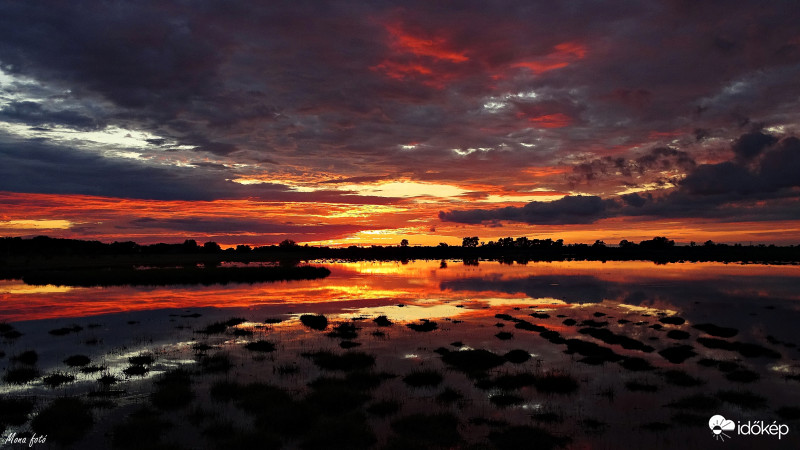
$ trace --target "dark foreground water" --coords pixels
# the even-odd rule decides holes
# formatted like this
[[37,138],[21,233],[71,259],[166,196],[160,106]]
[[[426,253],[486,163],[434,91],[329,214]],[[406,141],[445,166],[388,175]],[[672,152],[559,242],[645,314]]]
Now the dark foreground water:
[[[565,262],[510,265],[482,261],[477,267],[456,261],[321,263],[333,271],[327,279],[267,284],[161,288],[69,288],[0,281],[0,409],[1,447],[9,435],[28,440],[48,436],[32,448],[140,448],[162,446],[173,448],[612,448],[797,448],[800,444],[800,266],[727,265],[718,263],[654,265],[650,262]],[[327,325],[316,329],[300,322],[303,314],[325,314]]]

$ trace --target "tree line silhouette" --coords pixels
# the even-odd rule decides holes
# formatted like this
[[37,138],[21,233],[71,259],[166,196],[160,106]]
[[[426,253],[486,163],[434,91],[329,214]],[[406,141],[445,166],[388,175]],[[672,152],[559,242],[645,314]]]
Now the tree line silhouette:
[[223,261],[282,261],[284,265],[291,265],[299,261],[319,259],[366,260],[459,259],[472,263],[481,260],[524,263],[531,261],[566,260],[649,260],[657,262],[700,261],[781,263],[800,263],[800,245],[779,246],[762,244],[750,245],[715,243],[709,240],[702,244],[676,245],[675,241],[662,236],[636,243],[623,239],[616,245],[608,245],[599,239],[591,244],[579,243],[565,244],[562,239],[533,239],[526,237],[508,237],[482,243],[477,236],[464,237],[460,246],[441,243],[436,246],[411,246],[405,238],[395,246],[352,246],[340,248],[300,245],[288,238],[276,245],[257,246],[241,245],[225,249],[212,240],[199,245],[194,239],[174,244],[163,243],[144,245],[130,241],[107,243],[40,236],[32,238],[7,237],[0,239],[0,270],[12,270],[14,265],[53,266],[64,263],[84,267],[148,264],[153,266],[166,265],[190,265],[201,263],[211,267]]

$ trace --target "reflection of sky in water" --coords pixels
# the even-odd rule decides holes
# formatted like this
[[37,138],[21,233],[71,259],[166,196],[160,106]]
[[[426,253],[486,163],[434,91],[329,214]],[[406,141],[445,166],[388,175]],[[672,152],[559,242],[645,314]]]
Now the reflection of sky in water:
[[357,302],[366,307],[393,303],[482,302],[487,306],[537,299],[542,302],[595,303],[610,300],[637,306],[675,307],[679,311],[699,303],[741,304],[755,301],[784,303],[800,300],[800,266],[729,265],[717,263],[655,265],[649,262],[559,262],[507,265],[484,261],[478,266],[466,266],[457,261],[450,261],[447,268],[439,268],[439,261],[414,261],[408,263],[384,262],[325,263],[332,271],[331,276],[320,280],[206,286],[77,288],[28,286],[14,281],[0,281],[0,321],[17,321],[56,318],[80,317],[118,312],[173,308],[219,307],[224,308],[256,308],[274,305],[296,305],[337,302]]
[[[750,411],[724,404],[719,412],[745,420],[767,419],[775,407],[800,403],[796,381],[786,381],[784,375],[800,373],[798,349],[768,342],[767,335],[783,342],[800,343],[795,328],[800,318],[800,267],[709,264],[677,264],[662,266],[639,262],[560,262],[510,266],[483,261],[477,268],[452,261],[442,270],[437,260],[405,263],[328,263],[333,275],[322,280],[265,284],[200,287],[30,290],[10,282],[0,286],[19,286],[1,290],[0,318],[11,321],[24,334],[20,339],[0,345],[9,356],[31,348],[40,353],[39,366],[43,374],[66,369],[61,361],[71,354],[84,353],[119,377],[130,356],[152,351],[157,357],[149,378],[177,365],[195,362],[192,345],[202,341],[231,356],[235,364],[233,378],[251,381],[270,376],[270,382],[301,393],[308,390],[306,382],[326,373],[298,354],[323,349],[339,352],[338,340],[299,325],[299,314],[326,313],[333,325],[358,318],[360,350],[376,355],[379,368],[401,376],[386,382],[375,393],[376,398],[403,398],[405,411],[428,411],[438,388],[407,389],[400,377],[416,370],[441,370],[447,385],[467,394],[457,413],[463,418],[480,417],[537,425],[530,415],[550,412],[565,416],[565,422],[546,426],[575,437],[574,447],[618,448],[614,435],[625,433],[627,446],[640,449],[664,438],[637,429],[643,422],[671,423],[675,410],[663,406],[679,397],[722,390],[749,390],[769,398],[769,409]],[[555,370],[572,374],[581,384],[579,394],[562,396],[541,393],[528,386],[515,392],[526,400],[520,405],[503,409],[492,408],[487,400],[502,391],[477,389],[472,379],[444,365],[435,350],[443,347],[455,352],[454,341],[461,341],[465,348],[485,349],[500,354],[521,348],[535,357],[519,367],[506,362],[494,374]],[[578,362],[579,356],[564,354],[566,346],[548,342],[537,333],[514,328],[514,323],[494,317],[500,312],[558,332],[566,339],[577,338],[607,346],[622,355],[646,358],[657,370],[632,373],[614,362],[595,367]],[[756,343],[781,352],[781,359],[746,358],[736,352],[704,348],[695,338],[704,335],[691,327],[701,322],[736,328],[740,331],[731,341]],[[646,353],[603,343],[579,332],[582,326],[565,326],[563,319],[608,321],[607,329],[655,347],[656,352]],[[733,361],[761,375],[757,384],[730,383],[722,372],[696,364],[702,357]],[[45,395],[78,394],[96,386],[96,373],[53,391],[38,382],[23,387],[0,385],[0,391]],[[254,331],[253,337],[236,337],[231,334],[207,336],[194,332],[211,323],[236,316],[249,320],[238,327]],[[703,386],[690,388],[665,384],[661,370],[680,369],[707,382]],[[681,364],[672,364],[657,354],[657,350],[683,344],[692,345],[699,355]],[[264,338],[278,343],[278,351],[262,359],[243,349],[245,342]],[[680,427],[668,432],[703,447],[708,428]],[[579,422],[587,417],[605,421],[608,429],[601,435],[584,435]],[[423,319],[436,320],[437,331],[416,333],[402,325]],[[122,383],[133,399],[147,387],[147,379],[132,378]],[[623,386],[630,381],[659,385],[657,394],[631,392]],[[85,327],[81,332],[55,338],[46,331],[74,323]],[[663,315],[684,317],[685,324],[652,328]],[[297,376],[274,377],[274,367],[298,366]],[[669,329],[690,332],[690,340],[672,340],[665,335]],[[371,319],[384,314],[396,325],[379,328]],[[509,341],[495,337],[500,330],[514,334]],[[284,318],[280,324],[263,325],[267,318]],[[8,356],[0,360],[2,371],[10,364]],[[725,447],[743,449],[741,440]],[[538,310],[550,317],[531,317]]]

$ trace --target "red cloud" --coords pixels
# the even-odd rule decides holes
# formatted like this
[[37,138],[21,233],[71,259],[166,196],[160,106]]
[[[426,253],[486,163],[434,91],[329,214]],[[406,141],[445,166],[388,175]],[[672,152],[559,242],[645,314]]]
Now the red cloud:
[[556,113],[554,114],[548,114],[530,118],[529,121],[538,126],[542,128],[560,128],[568,126],[572,123],[572,118],[562,113]]
[[447,42],[444,38],[438,37],[434,37],[429,39],[413,36],[405,31],[399,24],[385,25],[385,28],[392,38],[392,46],[395,51],[399,53],[411,53],[418,56],[430,57],[435,59],[448,61],[456,63],[464,62],[470,59],[461,52],[457,52],[447,48],[448,46]]
[[415,36],[404,29],[400,24],[392,23],[383,25],[390,37],[388,45],[390,51],[388,57],[378,64],[371,67],[372,70],[381,72],[386,76],[393,79],[402,81],[415,80],[432,87],[443,88],[447,82],[459,76],[461,68],[454,67],[470,60],[464,53],[454,50],[445,38],[436,36]]
[[510,68],[527,68],[537,74],[566,67],[575,60],[583,59],[587,53],[587,49],[584,45],[574,42],[565,42],[555,46],[553,51],[541,58],[533,60],[521,61],[511,64]]

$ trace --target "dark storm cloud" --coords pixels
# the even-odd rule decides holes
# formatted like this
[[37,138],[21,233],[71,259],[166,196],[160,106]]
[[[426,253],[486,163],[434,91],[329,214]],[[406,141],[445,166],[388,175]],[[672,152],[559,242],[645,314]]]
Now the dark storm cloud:
[[76,194],[170,200],[175,199],[198,200],[212,200],[224,192],[231,194],[231,188],[224,183],[207,176],[202,172],[186,169],[150,167],[140,163],[121,162],[66,147],[54,146],[39,142],[7,142],[0,144],[0,190],[38,193]]
[[[595,196],[569,196],[553,202],[532,202],[522,207],[439,212],[439,218],[444,221],[473,224],[507,221],[535,224],[557,224],[590,223],[605,217],[625,216],[680,217],[708,218],[731,221],[800,220],[800,204],[797,193],[800,183],[800,139],[793,137],[778,138],[758,131],[760,141],[771,142],[749,157],[752,161],[738,160],[695,166],[675,189],[658,197],[650,193],[634,193],[607,199]],[[652,159],[649,155],[680,155],[679,159],[693,167],[694,162],[678,150],[656,149],[645,158],[657,167],[665,167],[656,159]],[[732,147],[741,145],[752,137],[754,133],[746,133],[732,142]],[[609,165],[617,169],[626,165],[625,161]]]
[[758,156],[763,150],[777,141],[775,137],[764,133],[760,131],[753,131],[755,132],[745,134],[736,139],[732,145],[732,149],[735,155],[739,158],[746,161]]
[[685,151],[664,147],[658,147],[650,150],[641,156],[630,159],[623,157],[613,157],[607,156],[595,159],[591,161],[575,165],[569,179],[573,183],[589,182],[602,178],[628,178],[636,174],[641,175],[650,172],[660,172],[676,170],[688,171],[695,167],[696,163],[691,155]]
[[[638,198],[625,200],[632,207],[620,210],[618,214],[645,215],[668,217],[705,217],[726,220],[800,220],[800,202],[798,202],[797,189],[800,185],[800,139],[793,137],[778,138],[758,131],[757,141],[773,143],[753,145],[758,151],[752,152],[748,158],[714,164],[700,165],[681,181],[675,191],[659,198],[635,194]],[[755,133],[748,133],[733,141],[732,147],[741,146],[753,137]]]
[[[108,2],[33,2],[12,0],[0,3],[0,65],[5,72],[66,90],[65,100],[108,104],[102,116],[59,116],[70,109],[22,113],[10,106],[3,120],[35,126],[68,125],[79,128],[107,125],[143,130],[214,155],[247,163],[275,163],[357,179],[386,173],[425,177],[448,177],[452,182],[469,179],[505,184],[520,166],[552,164],[573,153],[598,152],[610,156],[577,175],[584,181],[592,177],[664,170],[662,163],[688,171],[692,165],[680,155],[658,154],[651,160],[617,160],[617,146],[629,148],[661,139],[650,134],[679,132],[689,123],[718,137],[733,138],[736,117],[784,123],[796,118],[800,85],[800,41],[797,34],[798,9],[788,2],[712,2],[695,5],[667,1],[575,2],[329,2],[307,1],[255,3],[214,1]],[[160,188],[168,198],[183,190],[183,176],[175,175],[173,182],[144,188],[148,196]],[[97,178],[98,190],[115,188],[114,178]],[[30,183],[18,177],[8,190],[27,190]],[[485,149],[465,157],[452,150]],[[211,184],[227,196],[226,183]],[[494,109],[484,107],[490,100],[500,105]],[[745,144],[742,155],[758,147]],[[401,146],[419,143],[412,152]]]
[[164,200],[210,200],[249,197],[253,199],[274,201],[329,202],[360,204],[387,204],[397,200],[380,197],[350,195],[347,191],[296,192],[282,184],[268,183],[246,186],[226,180],[226,174],[217,166],[196,168],[152,165],[142,161],[130,162],[107,158],[95,154],[36,141],[22,142],[0,142],[0,191],[19,191],[33,193],[75,194],[114,197]]
[[570,196],[551,202],[531,202],[522,207],[508,207],[492,209],[479,209],[475,210],[440,212],[438,217],[444,221],[473,224],[488,222],[507,221],[522,222],[530,224],[582,224],[591,223],[605,216],[608,202],[596,196]]
[[18,102],[12,102],[0,109],[0,121],[4,121],[16,123],[21,123],[32,126],[54,126],[58,125],[80,130],[95,130],[104,128],[106,124],[96,119],[71,110],[61,110],[57,111],[49,110],[37,103],[28,101],[20,101]]

